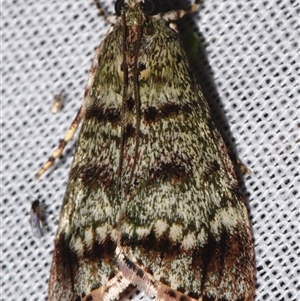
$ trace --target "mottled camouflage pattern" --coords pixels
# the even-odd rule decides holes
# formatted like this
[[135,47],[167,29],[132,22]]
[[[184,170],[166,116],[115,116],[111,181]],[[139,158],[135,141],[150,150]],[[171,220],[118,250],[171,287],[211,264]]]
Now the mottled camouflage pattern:
[[136,285],[157,300],[189,300],[249,301],[253,299],[255,274],[253,248],[246,207],[238,186],[233,168],[223,141],[212,120],[208,106],[191,72],[177,32],[169,26],[162,17],[144,15],[140,2],[131,0],[96,52],[85,95],[83,122],[64,200],[56,240],[49,286],[49,301],[57,301],[84,300],[114,300],[129,284]]

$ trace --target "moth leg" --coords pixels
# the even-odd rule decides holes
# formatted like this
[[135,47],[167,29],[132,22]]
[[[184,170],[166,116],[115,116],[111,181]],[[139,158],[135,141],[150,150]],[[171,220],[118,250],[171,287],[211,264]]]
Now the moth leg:
[[165,21],[169,22],[176,21],[188,14],[193,13],[197,11],[202,0],[195,0],[195,2],[188,8],[187,9],[175,10],[165,13],[162,17]]
[[96,301],[108,301],[119,300],[120,296],[131,284],[131,282],[124,277],[120,271],[113,278],[106,283],[106,285],[102,286],[99,288],[94,290],[82,299],[82,301],[87,301],[91,300]]
[[106,20],[107,14],[105,10],[103,8],[99,0],[93,0],[93,1],[96,6],[98,10],[98,15],[102,17]]
[[61,156],[62,153],[64,149],[67,144],[73,137],[76,131],[85,112],[85,110],[83,106],[78,110],[78,111],[76,116],[71,125],[66,133],[64,138],[60,143],[56,150],[54,151],[52,155],[39,171],[36,173],[35,177],[38,178],[47,170],[52,166],[55,160],[56,159]]
[[197,299],[188,296],[177,290],[175,290],[168,286],[157,280],[149,273],[144,270],[138,263],[131,260],[127,257],[121,252],[120,252],[118,256],[118,262],[119,268],[124,278],[129,280],[131,284],[135,286],[139,289],[146,293],[150,298],[154,298],[159,301],[203,301],[201,296]]

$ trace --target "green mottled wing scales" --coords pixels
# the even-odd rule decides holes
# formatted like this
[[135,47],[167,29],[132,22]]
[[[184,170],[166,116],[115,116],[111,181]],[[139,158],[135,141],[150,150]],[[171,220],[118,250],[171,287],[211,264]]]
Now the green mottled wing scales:
[[85,113],[61,213],[49,284],[49,301],[77,301],[86,296],[85,300],[115,300],[128,285],[135,285],[160,301],[178,300],[221,301],[252,301],[254,291],[254,271],[253,248],[246,207],[237,184],[233,167],[223,141],[212,120],[208,106],[192,74],[177,32],[169,27],[162,18],[145,16],[140,1],[128,0],[121,16],[98,49],[92,66],[83,104]]
[[[138,184],[132,185],[130,199],[126,204],[126,216],[121,226],[123,233],[123,246],[130,247],[132,255],[153,273],[155,279],[163,281],[172,288],[184,290],[184,293],[197,297],[202,295],[213,296],[221,296],[225,301],[226,295],[232,296],[227,300],[239,300],[247,290],[252,291],[253,281],[249,283],[249,275],[253,275],[253,264],[249,260],[253,255],[247,213],[244,202],[241,197],[231,164],[224,144],[211,119],[208,108],[200,89],[190,75],[186,58],[175,33],[170,30],[165,30],[166,37],[162,36],[161,25],[159,21],[154,31],[158,36],[153,35],[152,39],[158,43],[151,45],[145,40],[145,50],[142,43],[142,53],[155,53],[160,46],[159,38],[163,38],[165,47],[169,51],[153,62],[147,55],[142,62],[151,70],[159,69],[157,65],[166,66],[166,76],[163,91],[151,99],[152,85],[156,85],[155,76],[151,74],[149,80],[140,85],[143,118],[142,121],[140,151],[135,175],[133,182]],[[129,141],[128,153],[133,146],[134,141]],[[169,57],[176,58],[178,60],[164,60]]]
[[[109,55],[108,47],[117,48],[116,32],[112,32],[101,46],[101,50],[96,56],[96,60],[99,64],[94,79],[90,96],[85,104],[86,111],[73,161],[68,184],[62,207],[51,272],[49,291],[50,300],[72,300],[87,293],[92,289],[104,285],[114,274],[116,269],[115,250],[116,246],[111,234],[117,225],[117,219],[120,209],[120,199],[112,196],[117,182],[117,172],[119,153],[119,135],[118,113],[118,101],[122,97],[114,91],[120,92],[121,82],[112,80],[106,83],[107,78],[115,78],[117,63],[114,56]],[[113,122],[106,122],[110,115]],[[71,260],[65,260],[66,256]]]

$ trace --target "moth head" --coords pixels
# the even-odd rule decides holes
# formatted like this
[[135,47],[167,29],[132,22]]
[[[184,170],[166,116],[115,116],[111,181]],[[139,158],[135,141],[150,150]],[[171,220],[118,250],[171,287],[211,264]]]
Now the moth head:
[[115,4],[115,11],[116,15],[121,16],[122,12],[133,11],[140,11],[144,14],[148,16],[152,16],[158,14],[160,11],[160,1],[156,0],[117,0]]

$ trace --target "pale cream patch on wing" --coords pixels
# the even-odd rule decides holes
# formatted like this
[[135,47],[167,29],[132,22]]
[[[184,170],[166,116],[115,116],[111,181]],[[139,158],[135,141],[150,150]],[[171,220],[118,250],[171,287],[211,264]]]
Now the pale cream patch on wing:
[[112,229],[110,233],[110,235],[113,241],[117,243],[118,243],[118,242],[120,238],[120,231],[116,229]]
[[138,234],[138,238],[142,238],[145,237],[150,234],[151,230],[152,229],[147,228],[139,227],[136,228],[136,233]]
[[216,234],[218,238],[221,233],[224,225],[229,232],[229,233],[237,227],[239,222],[240,222],[242,214],[240,208],[228,207],[226,208],[220,208],[217,212],[213,220],[210,224],[212,233]]
[[158,220],[157,220],[154,226],[154,231],[157,237],[159,237],[164,234],[168,227],[168,225],[164,220],[160,219]]
[[97,240],[100,243],[104,241],[107,236],[111,231],[111,227],[108,227],[110,226],[104,224],[103,226],[99,227],[96,228]]
[[86,245],[92,245],[94,236],[93,234],[93,230],[92,227],[88,227],[90,228],[86,228],[84,232],[84,241]]
[[171,226],[170,233],[170,237],[172,241],[176,242],[182,239],[182,226],[180,225],[174,224]]
[[73,236],[70,242],[70,248],[74,250],[77,254],[82,254],[84,249],[84,245],[82,240],[81,237],[76,237],[76,240],[75,238],[74,240],[75,236]]
[[207,242],[207,232],[203,229],[202,228],[197,236],[197,244],[200,246],[202,246],[206,244]]
[[196,241],[195,233],[188,233],[187,235],[183,237],[182,244],[183,249],[187,250],[192,248],[196,246],[198,243],[197,239]]

